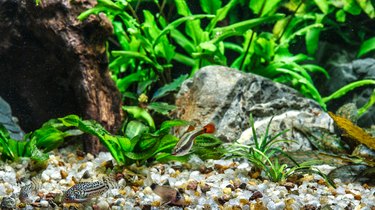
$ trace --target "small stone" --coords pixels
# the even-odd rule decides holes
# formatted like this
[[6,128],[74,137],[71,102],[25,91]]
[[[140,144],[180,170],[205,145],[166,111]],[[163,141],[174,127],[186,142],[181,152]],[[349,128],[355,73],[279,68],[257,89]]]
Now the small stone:
[[92,160],[95,158],[91,153],[87,153],[86,158],[87,156],[87,160],[91,161]]
[[233,191],[235,190],[235,189],[234,185],[230,184],[226,186],[226,188],[230,188],[232,192]]
[[360,194],[355,194],[354,197],[355,200],[361,200],[362,199]]
[[211,189],[211,186],[205,183],[205,184],[201,186],[201,190],[204,194],[205,193]]
[[99,208],[101,210],[109,209],[109,204],[104,200],[100,200],[97,204],[97,205]]
[[196,190],[198,185],[198,182],[194,180],[190,180],[188,183],[186,188],[189,190]]
[[199,168],[199,172],[202,174],[207,174],[213,171],[213,169],[211,168],[206,167],[205,165],[201,165]]
[[239,188],[244,190],[245,189],[246,189],[247,184],[245,183],[241,183],[239,186]]
[[40,204],[41,207],[46,208],[50,205],[49,204],[47,200],[41,200],[39,204]]
[[227,187],[223,189],[223,193],[228,195],[231,194],[232,190],[233,189]]
[[310,204],[308,204],[304,205],[301,209],[302,210],[317,210],[317,206],[316,208],[315,206]]
[[259,198],[262,198],[263,196],[261,192],[259,191],[255,191],[251,197],[249,199],[250,201],[255,200]]
[[64,170],[60,170],[60,174],[62,179],[65,179],[68,175],[68,173]]
[[0,205],[1,209],[5,210],[10,209],[8,210],[15,209],[16,205],[16,202],[14,198],[10,197],[3,197],[2,201]]
[[295,184],[291,182],[286,182],[283,186],[289,191],[296,186],[295,185]]

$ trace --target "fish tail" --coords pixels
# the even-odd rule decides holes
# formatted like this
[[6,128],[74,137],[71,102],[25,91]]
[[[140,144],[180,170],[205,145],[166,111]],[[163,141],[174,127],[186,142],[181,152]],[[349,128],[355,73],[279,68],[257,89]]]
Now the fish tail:
[[119,189],[121,188],[119,184],[114,178],[108,177],[104,177],[103,176],[102,181],[108,189]]

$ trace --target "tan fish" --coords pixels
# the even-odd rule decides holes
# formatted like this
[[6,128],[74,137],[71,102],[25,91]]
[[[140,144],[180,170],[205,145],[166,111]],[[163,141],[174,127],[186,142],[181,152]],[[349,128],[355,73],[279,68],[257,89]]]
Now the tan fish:
[[167,205],[169,204],[179,206],[183,206],[187,205],[187,203],[181,193],[179,192],[175,189],[169,186],[161,186],[154,183],[150,186],[154,193],[161,197],[162,201],[162,205]]
[[194,143],[195,138],[200,135],[206,133],[214,133],[215,131],[215,125],[212,123],[210,123],[208,124],[202,128],[196,129],[193,128],[195,127],[190,126],[187,133],[186,131],[185,135],[184,133],[172,151],[172,155],[178,156],[182,156],[188,154],[192,147]]

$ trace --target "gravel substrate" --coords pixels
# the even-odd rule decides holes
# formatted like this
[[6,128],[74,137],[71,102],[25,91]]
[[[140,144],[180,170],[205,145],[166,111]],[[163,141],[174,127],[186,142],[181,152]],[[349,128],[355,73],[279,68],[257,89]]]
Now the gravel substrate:
[[[23,203],[18,199],[21,187],[30,183],[30,173],[27,168],[28,161],[22,161],[18,163],[0,163],[0,192],[1,208],[48,209],[156,209],[162,208],[167,209],[364,209],[375,210],[375,188],[359,183],[341,183],[339,179],[334,180],[337,185],[336,189],[327,186],[319,175],[306,175],[291,182],[287,182],[283,184],[275,183],[265,180],[250,178],[255,175],[250,173],[251,165],[247,161],[227,160],[214,160],[202,161],[198,157],[194,157],[187,163],[172,162],[167,164],[155,164],[148,167],[133,165],[125,169],[110,165],[111,155],[108,153],[100,153],[96,158],[90,154],[82,154],[78,152],[72,152],[74,147],[69,147],[50,154],[49,166],[40,175],[42,183],[40,189],[30,195],[31,202]],[[64,192],[79,181],[94,181],[99,180],[101,176],[110,176],[117,180],[120,187],[119,189],[112,189],[100,196],[94,198],[87,202],[76,204],[62,202]],[[150,187],[152,183],[159,185],[168,185],[180,192],[184,201],[185,207],[164,204],[161,198]],[[320,169],[326,172],[333,168],[328,166],[321,166]],[[118,173],[112,174],[115,169]]]

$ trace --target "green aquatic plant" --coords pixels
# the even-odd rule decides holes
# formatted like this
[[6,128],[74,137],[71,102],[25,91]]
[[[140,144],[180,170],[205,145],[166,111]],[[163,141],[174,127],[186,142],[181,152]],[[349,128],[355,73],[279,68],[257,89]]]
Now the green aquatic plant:
[[[294,159],[280,148],[275,145],[278,143],[289,143],[293,142],[292,140],[278,139],[278,138],[289,130],[284,130],[274,135],[269,135],[269,129],[273,118],[271,118],[267,126],[264,134],[259,139],[259,135],[256,132],[254,122],[252,115],[250,115],[250,122],[252,129],[254,144],[250,145],[243,144],[239,143],[229,143],[227,151],[226,156],[231,157],[237,157],[244,158],[250,161],[255,167],[255,171],[264,171],[265,175],[272,181],[279,182],[283,182],[291,175],[300,171],[317,174],[323,177],[328,184],[335,187],[334,181],[328,179],[328,177],[317,169],[315,169],[311,166],[318,163],[318,161],[310,161],[301,163],[297,163]],[[296,165],[290,167],[286,164],[281,164],[277,155],[281,155],[287,158]]]
[[[311,75],[318,73],[329,79],[328,71],[314,63],[316,53],[318,49],[321,34],[334,28],[344,40],[352,40],[345,30],[339,30],[345,26],[345,21],[350,21],[351,16],[359,15],[362,11],[371,19],[375,17],[372,2],[344,1],[340,2],[294,0],[284,1],[278,0],[274,1],[258,0],[260,1],[238,0],[223,1],[219,0],[207,1],[199,1],[200,10],[206,14],[193,14],[185,0],[163,1],[157,1],[149,2],[156,7],[158,11],[142,10],[143,1],[98,0],[98,5],[82,13],[77,19],[83,20],[91,14],[105,13],[113,25],[116,40],[110,39],[109,57],[112,76],[124,97],[132,98],[134,102],[142,93],[150,97],[156,86],[162,87],[172,81],[172,72],[173,66],[180,65],[190,69],[190,75],[203,66],[215,64],[230,66],[246,72],[252,72],[291,86],[298,90],[304,95],[315,100],[325,109],[328,97],[323,98],[315,86]],[[165,108],[171,110],[172,106],[165,103],[158,104],[154,102],[148,106],[166,114]],[[360,56],[372,50],[372,39],[368,39],[362,46],[359,52]],[[301,42],[305,42],[306,52],[294,53],[296,44]],[[239,10],[245,10],[239,17]],[[166,14],[167,7],[170,11]],[[180,76],[179,81],[183,81]]]
[[23,140],[16,140],[11,138],[8,132],[4,126],[0,124],[0,151],[2,160],[8,160],[15,161],[22,157],[27,157],[35,162],[35,167],[39,169],[38,165],[42,167],[45,165],[49,157],[47,153],[48,152],[60,146],[63,142],[65,138],[70,137],[81,135],[82,133],[80,130],[72,128],[73,129],[68,129],[60,122],[58,120],[52,119],[42,125],[42,127],[34,131],[29,133],[24,136]]

